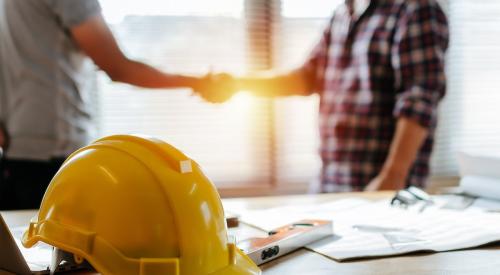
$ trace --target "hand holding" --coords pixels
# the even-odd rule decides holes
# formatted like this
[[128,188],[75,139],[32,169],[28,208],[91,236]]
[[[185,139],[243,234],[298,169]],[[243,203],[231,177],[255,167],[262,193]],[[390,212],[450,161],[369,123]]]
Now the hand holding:
[[205,100],[212,103],[220,103],[224,102],[228,100],[236,93],[237,89],[236,81],[232,75],[226,73],[222,73],[214,74],[210,73],[200,79],[200,86],[194,91],[201,97]]

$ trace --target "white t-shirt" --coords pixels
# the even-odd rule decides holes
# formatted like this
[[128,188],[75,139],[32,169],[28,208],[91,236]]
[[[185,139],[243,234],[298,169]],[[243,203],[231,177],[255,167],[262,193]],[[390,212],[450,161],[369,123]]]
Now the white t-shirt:
[[3,86],[0,82],[0,120],[4,123],[11,138],[10,146],[6,154],[8,158],[36,160],[45,160],[55,157],[64,157],[80,147],[88,143],[94,127],[91,118],[91,89],[95,89],[95,67],[77,46],[71,37],[70,28],[79,25],[91,17],[100,14],[101,10],[98,0],[0,0],[3,7],[0,11],[0,55]]

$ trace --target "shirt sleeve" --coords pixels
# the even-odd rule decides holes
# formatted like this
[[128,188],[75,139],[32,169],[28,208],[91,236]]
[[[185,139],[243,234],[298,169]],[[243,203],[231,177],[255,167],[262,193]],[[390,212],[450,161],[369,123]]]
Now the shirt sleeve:
[[98,0],[50,0],[50,5],[54,13],[59,16],[61,22],[64,27],[69,28],[76,26],[84,22],[90,18],[97,15],[101,13],[101,7]]
[[323,90],[324,82],[324,76],[327,64],[328,54],[328,48],[330,43],[332,23],[333,23],[333,17],[329,23],[326,27],[322,34],[321,38],[315,46],[301,67],[301,70],[305,72],[305,73],[309,79],[313,84],[313,88],[311,93],[316,92],[320,92]]
[[444,96],[446,87],[445,70],[444,60],[449,38],[449,31],[446,16],[435,1],[429,0],[427,1],[413,1],[409,3],[402,15],[395,33],[392,54],[392,62],[395,72],[397,95],[395,107],[393,112],[395,117],[406,117],[412,119],[424,127],[428,128],[434,125],[436,121],[438,103]]

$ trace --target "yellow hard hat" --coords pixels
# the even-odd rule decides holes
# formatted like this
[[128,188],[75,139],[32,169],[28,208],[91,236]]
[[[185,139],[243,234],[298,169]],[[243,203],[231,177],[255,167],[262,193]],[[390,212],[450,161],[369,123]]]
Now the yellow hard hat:
[[29,228],[24,234],[22,242],[25,247],[30,247],[41,241],[85,259],[100,273],[126,275],[177,274],[198,275],[261,274],[259,268],[228,239],[222,204],[215,187],[203,173],[198,164],[170,145],[159,140],[134,136],[118,135],[101,139],[73,153],[65,162],[51,182],[43,198],[37,220],[31,222]]

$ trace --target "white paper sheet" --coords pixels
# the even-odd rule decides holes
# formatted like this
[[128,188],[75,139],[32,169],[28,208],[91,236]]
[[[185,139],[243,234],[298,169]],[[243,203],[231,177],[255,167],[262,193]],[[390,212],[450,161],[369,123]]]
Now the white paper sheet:
[[483,198],[477,198],[472,205],[473,208],[478,208],[484,211],[500,213],[500,200],[487,199]]
[[462,177],[460,181],[460,186],[462,190],[465,194],[485,198],[495,199],[500,200],[500,178],[496,178],[481,176],[469,175],[465,175],[467,176]]
[[21,239],[23,234],[27,228],[25,227],[15,227],[10,229],[15,241],[19,248],[28,265],[32,271],[38,271],[47,270],[50,265],[52,257],[52,247],[44,243],[40,242],[31,248],[25,248],[21,243]]
[[[446,251],[474,247],[495,241],[500,240],[500,215],[471,210],[463,212],[450,210],[445,210],[434,207],[426,208],[424,212],[419,212],[420,207],[414,207],[406,210],[399,208],[390,207],[388,201],[373,202],[357,199],[347,199],[330,203],[315,205],[273,208],[268,210],[239,212],[243,221],[250,224],[268,231],[284,224],[291,223],[301,219],[312,218],[332,220],[334,225],[334,236],[309,245],[308,248],[324,255],[340,261],[357,258],[396,255],[419,251]],[[365,230],[370,228],[379,230]]]

